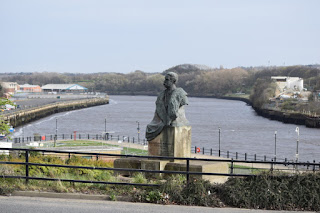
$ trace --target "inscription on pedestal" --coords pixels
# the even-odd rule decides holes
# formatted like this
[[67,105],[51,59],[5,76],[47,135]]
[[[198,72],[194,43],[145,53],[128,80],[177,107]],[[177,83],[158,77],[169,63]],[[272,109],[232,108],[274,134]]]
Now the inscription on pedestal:
[[161,133],[155,138],[153,140],[149,141],[148,152],[149,150],[149,155],[156,156],[182,157],[190,157],[191,153],[191,126],[183,126],[179,127],[165,127]]

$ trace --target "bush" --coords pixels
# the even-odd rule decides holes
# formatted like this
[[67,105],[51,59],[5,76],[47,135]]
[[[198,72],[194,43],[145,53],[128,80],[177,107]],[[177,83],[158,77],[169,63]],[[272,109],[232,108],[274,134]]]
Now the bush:
[[218,191],[220,199],[228,205],[236,207],[245,208],[267,209],[286,210],[299,210],[320,211],[320,173],[310,174],[297,174],[290,176],[274,175],[267,173],[255,177],[239,178],[231,178],[224,184],[219,187]]

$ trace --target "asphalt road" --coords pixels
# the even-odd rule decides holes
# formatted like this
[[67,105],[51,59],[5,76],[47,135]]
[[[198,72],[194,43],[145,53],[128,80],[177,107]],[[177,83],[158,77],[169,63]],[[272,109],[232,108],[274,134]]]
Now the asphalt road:
[[255,210],[238,209],[228,208],[218,208],[198,207],[188,206],[166,205],[160,205],[140,203],[121,202],[109,201],[84,200],[70,199],[45,198],[39,197],[27,197],[11,196],[13,197],[0,196],[0,213],[74,213],[85,213],[92,212],[96,213],[100,212],[127,213],[160,213],[164,212],[166,213],[171,212],[180,213],[208,213],[206,212],[215,213],[257,213],[262,212],[283,213],[288,212],[297,213],[297,211],[277,211]]

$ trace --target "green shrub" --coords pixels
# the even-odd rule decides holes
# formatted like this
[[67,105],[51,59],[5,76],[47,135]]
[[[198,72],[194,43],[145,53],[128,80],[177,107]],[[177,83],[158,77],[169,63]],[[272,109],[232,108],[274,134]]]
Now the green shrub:
[[220,186],[218,190],[220,199],[228,205],[236,207],[245,208],[267,209],[286,210],[301,210],[320,211],[320,173],[310,174],[297,174],[289,176],[279,175],[274,175],[267,173],[265,173],[256,177],[238,178],[231,178],[224,184]]

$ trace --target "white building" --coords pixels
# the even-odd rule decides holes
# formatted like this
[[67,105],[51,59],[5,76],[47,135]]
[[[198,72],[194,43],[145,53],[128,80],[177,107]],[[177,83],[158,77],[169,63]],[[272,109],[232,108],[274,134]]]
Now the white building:
[[303,86],[303,79],[298,77],[294,77],[278,76],[272,76],[271,79],[275,80],[277,84],[278,88],[281,91],[279,92],[283,92],[290,89],[294,91],[298,91],[300,92],[302,91],[304,87]]
[[43,92],[54,92],[58,93],[65,92],[87,92],[88,89],[84,87],[77,84],[48,84],[41,87],[41,88]]

